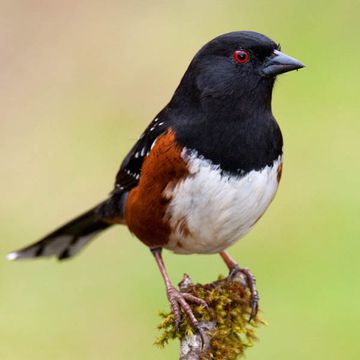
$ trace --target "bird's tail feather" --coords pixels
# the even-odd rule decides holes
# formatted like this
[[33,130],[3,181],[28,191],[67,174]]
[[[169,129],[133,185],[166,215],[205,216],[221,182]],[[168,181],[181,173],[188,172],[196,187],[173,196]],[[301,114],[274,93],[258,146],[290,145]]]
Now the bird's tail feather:
[[9,260],[26,259],[41,257],[56,257],[61,260],[74,256],[76,254],[92,240],[95,236],[112,225],[112,224],[105,221],[98,210],[107,202],[104,202],[74,219],[37,242],[19,250],[6,255]]

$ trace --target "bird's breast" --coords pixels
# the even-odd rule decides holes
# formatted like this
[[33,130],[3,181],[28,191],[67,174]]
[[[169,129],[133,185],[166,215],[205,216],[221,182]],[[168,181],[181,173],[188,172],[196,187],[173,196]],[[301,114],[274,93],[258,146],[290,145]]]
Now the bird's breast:
[[223,171],[219,166],[199,155],[196,151],[192,151],[177,145],[175,132],[170,131],[160,136],[144,161],[138,185],[129,192],[125,210],[125,221],[131,231],[143,242],[150,247],[163,247],[178,253],[215,253],[223,250],[245,235],[263,214],[273,198],[276,192],[281,173],[281,156],[277,157],[272,163],[259,170],[254,170],[238,175]]
[[174,186],[170,185],[164,190],[164,195],[169,201],[165,217],[171,228],[169,240],[165,247],[177,253],[217,253],[227,248],[247,233],[267,209],[276,192],[281,175],[282,165],[281,156],[274,160],[272,164],[256,171],[251,171],[241,176],[235,176],[224,172],[217,166],[193,153],[189,156],[184,154],[189,170],[189,174]]

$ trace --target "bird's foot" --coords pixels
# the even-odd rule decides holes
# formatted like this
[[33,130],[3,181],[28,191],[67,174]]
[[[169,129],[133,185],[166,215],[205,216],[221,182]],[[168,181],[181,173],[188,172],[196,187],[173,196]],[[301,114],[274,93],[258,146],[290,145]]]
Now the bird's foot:
[[231,268],[229,275],[230,280],[234,279],[238,276],[236,275],[241,275],[244,279],[246,283],[246,285],[249,289],[251,294],[250,304],[251,310],[249,321],[250,323],[253,318],[254,320],[258,312],[259,304],[259,294],[256,287],[256,278],[248,268],[242,268],[237,265],[236,265]]
[[169,300],[174,316],[175,320],[175,326],[176,330],[179,326],[181,321],[181,308],[188,317],[192,326],[202,335],[202,331],[199,327],[199,323],[194,315],[189,303],[193,303],[204,306],[205,308],[209,308],[207,304],[204,300],[197,297],[189,293],[181,292],[172,286],[167,287],[167,296]]

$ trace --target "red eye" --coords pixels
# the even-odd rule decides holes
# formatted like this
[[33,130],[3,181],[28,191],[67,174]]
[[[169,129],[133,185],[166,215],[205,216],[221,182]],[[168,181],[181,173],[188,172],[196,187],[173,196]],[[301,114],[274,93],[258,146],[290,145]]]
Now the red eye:
[[250,57],[248,52],[244,50],[238,50],[234,52],[234,59],[239,63],[245,63],[249,60],[249,56]]

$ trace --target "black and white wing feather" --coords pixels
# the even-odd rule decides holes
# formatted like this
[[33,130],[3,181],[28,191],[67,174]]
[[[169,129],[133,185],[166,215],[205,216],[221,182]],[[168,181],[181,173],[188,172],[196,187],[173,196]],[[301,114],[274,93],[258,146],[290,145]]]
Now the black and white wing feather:
[[166,131],[168,127],[165,121],[161,121],[160,116],[157,116],[150,124],[130,151],[123,161],[119,171],[117,174],[115,182],[115,187],[113,193],[124,192],[128,191],[137,185],[140,177],[141,168],[144,160],[154,145],[158,137]]
[[123,161],[115,179],[115,186],[108,199],[104,202],[102,206],[98,208],[98,213],[104,218],[111,218],[122,219],[124,216],[124,211],[126,202],[127,194],[132,188],[136,187],[139,181],[144,160],[151,150],[159,136],[167,131],[168,128],[166,120],[160,120],[160,115],[155,118],[145,130]]

